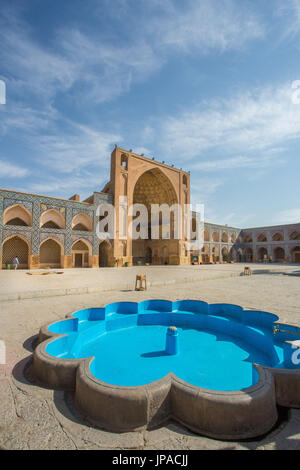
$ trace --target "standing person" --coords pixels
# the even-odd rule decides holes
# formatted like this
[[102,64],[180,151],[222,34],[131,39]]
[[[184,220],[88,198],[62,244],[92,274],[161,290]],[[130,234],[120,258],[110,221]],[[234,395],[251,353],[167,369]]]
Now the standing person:
[[17,269],[19,264],[20,264],[19,260],[17,256],[16,255],[13,259],[12,263],[13,265],[14,270],[15,270]]

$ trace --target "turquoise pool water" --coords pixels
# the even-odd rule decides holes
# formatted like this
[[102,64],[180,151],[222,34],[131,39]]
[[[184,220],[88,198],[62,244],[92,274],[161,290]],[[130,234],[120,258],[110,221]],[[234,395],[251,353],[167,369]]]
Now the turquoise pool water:
[[[204,302],[187,300],[178,302],[153,300],[138,303],[124,302],[111,304],[101,309],[89,309],[73,313],[74,318],[52,324],[49,331],[64,334],[47,345],[46,352],[51,355],[67,359],[94,357],[90,367],[91,373],[101,381],[119,386],[138,386],[147,384],[160,379],[172,372],[181,379],[196,386],[212,390],[229,391],[239,390],[249,387],[257,382],[258,375],[252,363],[279,368],[299,368],[291,361],[292,349],[284,341],[291,338],[279,333],[274,337],[273,324],[279,318],[271,313],[245,310],[238,306],[225,304],[208,304]],[[166,336],[169,325],[178,328],[178,353],[172,356],[166,352]]]

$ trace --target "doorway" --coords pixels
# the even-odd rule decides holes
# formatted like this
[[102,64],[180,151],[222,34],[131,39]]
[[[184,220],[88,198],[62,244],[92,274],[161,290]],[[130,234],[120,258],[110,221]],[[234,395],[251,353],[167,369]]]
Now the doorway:
[[74,263],[76,268],[82,267],[83,265],[83,254],[81,253],[75,253],[75,258]]
[[106,267],[113,266],[112,255],[112,247],[109,241],[103,241],[99,246],[99,267]]

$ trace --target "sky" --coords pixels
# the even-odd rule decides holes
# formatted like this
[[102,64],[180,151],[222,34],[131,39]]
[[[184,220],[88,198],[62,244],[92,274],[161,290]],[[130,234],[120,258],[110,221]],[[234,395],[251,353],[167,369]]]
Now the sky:
[[191,197],[193,205],[204,204],[206,221],[243,228],[300,222],[300,0],[149,0],[9,0],[0,0],[0,80],[6,85],[6,102],[0,106],[0,188],[67,198],[78,192],[82,200],[102,188],[109,179],[110,155],[115,145],[152,158],[191,172]]

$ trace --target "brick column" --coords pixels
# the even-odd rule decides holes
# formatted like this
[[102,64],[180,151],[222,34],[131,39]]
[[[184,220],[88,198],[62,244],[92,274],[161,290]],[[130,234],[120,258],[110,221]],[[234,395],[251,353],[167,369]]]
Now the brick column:
[[285,255],[285,259],[288,261],[286,262],[290,262],[292,261],[290,252],[289,241],[289,235],[288,230],[286,227],[284,230],[284,237],[285,245],[284,243]]
[[29,268],[32,269],[38,269],[39,267],[39,250],[40,240],[39,236],[40,232],[39,233],[40,209],[40,204],[38,200],[33,201],[33,227],[31,245],[31,256],[29,262]]
[[211,245],[211,241],[209,244],[209,263],[213,263],[212,250]]

